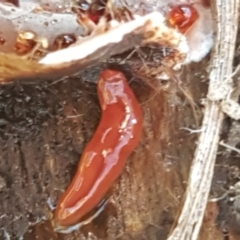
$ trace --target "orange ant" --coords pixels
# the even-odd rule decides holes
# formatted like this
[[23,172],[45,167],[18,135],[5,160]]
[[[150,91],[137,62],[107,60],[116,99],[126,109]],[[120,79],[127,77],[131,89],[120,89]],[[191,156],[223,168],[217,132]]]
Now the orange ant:
[[133,19],[131,11],[125,6],[123,8],[119,9],[114,7],[111,0],[95,0],[93,3],[89,4],[85,2],[86,3],[77,3],[79,4],[73,6],[73,11],[78,14],[77,15],[77,22],[81,25],[85,27],[90,33],[94,32],[97,28],[100,28],[100,30],[103,28],[102,25],[107,25],[108,21],[115,20],[120,21],[124,20],[128,21]]
[[34,57],[35,54],[42,49],[47,49],[48,47],[48,42],[47,38],[39,36],[35,33],[31,31],[23,31],[18,34],[17,40],[15,46],[15,50],[18,54],[23,55],[24,55],[24,58],[30,58]]
[[171,25],[176,27],[181,33],[185,33],[195,22],[199,17],[199,15],[197,11],[192,5],[188,4],[182,4],[172,7],[168,15],[168,20]]

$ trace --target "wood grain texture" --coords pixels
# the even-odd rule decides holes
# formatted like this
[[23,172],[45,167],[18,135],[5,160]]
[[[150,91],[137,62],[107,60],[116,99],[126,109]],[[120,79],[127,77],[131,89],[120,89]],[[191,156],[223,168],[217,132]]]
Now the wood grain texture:
[[[109,192],[110,202],[103,213],[89,225],[85,226],[79,231],[66,235],[54,233],[49,223],[40,220],[51,218],[51,213],[47,204],[48,199],[54,204],[69,183],[75,171],[79,157],[85,145],[92,135],[100,118],[100,111],[97,100],[95,84],[83,81],[97,77],[99,70],[95,68],[78,78],[63,80],[55,83],[47,82],[28,84],[17,83],[1,87],[0,102],[1,123],[0,142],[0,170],[1,181],[0,196],[1,200],[0,209],[1,214],[0,227],[5,230],[0,233],[2,237],[8,233],[14,240],[25,232],[24,239],[48,239],[50,236],[55,239],[166,239],[180,206],[192,156],[195,137],[181,127],[196,127],[192,109],[188,102],[174,81],[170,81],[165,85],[153,79],[151,85],[157,88],[149,87],[139,79],[131,78],[129,72],[124,70],[131,81],[131,85],[141,105],[144,115],[144,127],[142,139],[138,147],[130,157],[124,172]],[[187,69],[182,80],[187,84],[190,91],[195,91],[194,97],[196,101],[201,98],[205,88],[197,76],[188,79],[186,73],[190,71],[199,72],[199,67],[193,65],[192,69]],[[42,222],[32,227],[28,227],[29,222]]]

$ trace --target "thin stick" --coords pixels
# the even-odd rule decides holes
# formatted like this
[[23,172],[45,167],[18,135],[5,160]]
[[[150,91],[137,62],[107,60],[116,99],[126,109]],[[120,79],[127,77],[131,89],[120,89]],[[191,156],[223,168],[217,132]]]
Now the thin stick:
[[[202,124],[198,145],[196,149],[190,172],[187,189],[185,195],[185,200],[176,226],[168,238],[168,240],[197,240],[202,223],[204,214],[208,200],[212,180],[219,141],[219,137],[224,115],[221,109],[220,101],[207,99],[204,114],[204,118]],[[214,13],[216,17],[217,30],[216,37],[216,42],[214,52],[212,56],[212,64],[209,78],[210,80],[210,86],[209,91],[213,92],[213,90],[218,91],[218,86],[224,83],[228,86],[232,86],[232,78],[228,78],[226,82],[226,76],[231,76],[233,69],[233,62],[236,38],[238,27],[239,0],[221,1],[223,0],[215,0],[213,6],[215,8]]]
[[225,143],[222,141],[218,144],[225,147],[226,148],[236,152],[239,154],[240,154],[240,149],[237,148]]

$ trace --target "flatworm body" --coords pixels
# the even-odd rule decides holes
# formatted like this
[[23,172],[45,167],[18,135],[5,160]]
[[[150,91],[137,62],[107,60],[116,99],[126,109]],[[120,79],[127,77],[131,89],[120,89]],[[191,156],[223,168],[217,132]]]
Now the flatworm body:
[[100,122],[95,133],[83,152],[79,163],[77,171],[70,185],[60,199],[54,214],[54,219],[57,225],[62,226],[70,226],[76,224],[84,215],[97,206],[114,182],[122,172],[126,163],[127,158],[135,148],[139,142],[142,128],[142,113],[139,105],[133,93],[128,85],[126,78],[121,72],[110,70],[104,70],[101,74],[98,83],[98,96],[102,113]]

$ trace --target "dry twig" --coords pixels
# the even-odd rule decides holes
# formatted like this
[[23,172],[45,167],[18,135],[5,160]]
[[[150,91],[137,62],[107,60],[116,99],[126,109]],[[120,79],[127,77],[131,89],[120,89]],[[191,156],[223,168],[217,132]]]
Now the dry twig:
[[[221,108],[221,101],[225,100],[227,96],[232,90],[232,77],[231,79],[233,61],[235,46],[236,36],[238,28],[239,0],[228,0],[230,1],[215,0],[214,9],[214,16],[216,16],[217,34],[216,32],[215,46],[212,58],[212,64],[209,79],[210,77],[210,83],[208,95],[208,99],[206,102],[204,117],[202,124],[202,131],[200,134],[198,145],[196,149],[190,172],[188,186],[186,192],[185,201],[175,228],[167,239],[170,240],[196,240],[198,237],[207,203],[211,185],[218,146],[220,133],[224,115]],[[216,98],[212,97],[214,96],[219,96]]]
[[106,31],[80,39],[68,48],[49,53],[37,63],[33,61],[26,60],[12,54],[8,54],[0,53],[0,84],[10,82],[17,78],[20,79],[31,79],[36,76],[39,79],[55,79],[66,76],[77,74],[83,69],[103,61],[114,55],[122,53],[134,47],[150,43],[156,43],[160,45],[171,47],[176,50],[171,63],[181,63],[185,60],[185,56],[189,50],[185,37],[176,30],[167,26],[164,16],[160,13],[154,12],[143,16],[135,16],[134,20],[124,23],[116,23],[112,21],[112,27]]

